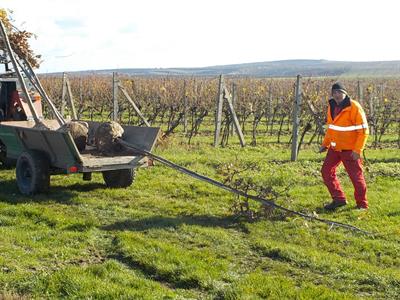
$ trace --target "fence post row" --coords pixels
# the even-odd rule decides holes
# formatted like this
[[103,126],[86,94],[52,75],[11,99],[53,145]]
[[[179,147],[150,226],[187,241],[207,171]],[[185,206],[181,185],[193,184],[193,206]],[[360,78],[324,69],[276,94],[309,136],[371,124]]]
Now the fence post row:
[[[144,123],[146,126],[150,127],[150,124],[141,112],[137,106],[131,98],[125,89],[120,83],[116,72],[113,72],[113,106],[112,121],[118,121],[119,107],[118,99],[118,95],[119,89],[128,101],[133,107],[135,111]],[[74,104],[73,97],[69,80],[66,73],[63,73],[62,86],[61,109],[61,115],[63,115],[65,111],[66,97],[68,100],[71,111],[72,119],[76,120],[78,119],[76,111]],[[80,96],[82,102],[83,93],[82,95],[82,91]],[[80,82],[80,86],[82,89],[82,82]]]
[[[366,89],[366,83],[358,80],[355,87],[359,102],[364,104],[368,113],[368,121],[370,125],[370,134],[374,136],[375,144],[380,141],[382,135],[387,126],[387,122],[381,125],[385,120],[381,117],[381,113],[386,113],[386,109],[391,109],[391,102],[386,105],[385,92],[389,87],[384,83],[379,83],[374,86],[370,86]],[[220,143],[224,105],[224,101],[227,101],[226,109],[229,135],[233,135],[234,128],[242,146],[245,146],[245,142],[242,127],[237,126],[238,122],[237,116],[234,109],[237,96],[237,84],[232,82],[229,90],[225,83],[223,75],[219,75],[219,82],[215,118],[214,147],[218,147]],[[292,121],[289,120],[288,127],[288,131],[292,126],[291,147],[291,160],[296,162],[302,141],[299,136],[300,126],[301,105],[302,99],[301,76],[298,74],[295,85],[295,99],[292,114]],[[113,72],[113,108],[111,114],[112,119],[118,121],[120,117],[121,111],[119,105],[118,93],[122,93],[134,110],[144,125],[151,126],[120,81],[116,72]],[[80,113],[75,109],[74,102],[74,98],[71,89],[71,84],[67,73],[62,73],[61,110],[61,114],[57,112],[59,116],[70,114],[72,119],[78,119]],[[272,81],[266,83],[267,90],[265,94],[265,103],[263,108],[266,119],[266,132],[272,133],[273,129],[275,113],[277,108],[273,106],[274,101]],[[320,113],[316,108],[310,99],[305,99],[307,108],[311,113],[317,127],[309,143],[310,144],[318,132],[318,137],[323,136],[324,130],[324,121]],[[188,132],[189,114],[189,98],[188,91],[191,87],[185,79],[183,86],[183,94],[181,99],[184,105],[182,114],[183,120],[184,131]],[[84,98],[83,89],[83,83],[82,78],[79,79],[81,104]],[[400,148],[400,121],[396,127],[398,136],[397,141]],[[196,87],[197,81],[193,80],[194,97],[196,97],[197,91]],[[397,110],[393,110],[397,113],[392,120],[398,120],[399,116]],[[287,120],[287,116],[285,113],[282,120]],[[321,86],[317,84],[316,88],[318,92]],[[279,103],[281,98],[277,98]],[[279,140],[280,131],[278,137],[278,144]]]
[[291,161],[295,161],[297,160],[298,152],[298,138],[299,124],[300,122],[299,117],[301,105],[301,76],[297,75],[295,91],[295,97],[293,113],[293,130],[291,156]]

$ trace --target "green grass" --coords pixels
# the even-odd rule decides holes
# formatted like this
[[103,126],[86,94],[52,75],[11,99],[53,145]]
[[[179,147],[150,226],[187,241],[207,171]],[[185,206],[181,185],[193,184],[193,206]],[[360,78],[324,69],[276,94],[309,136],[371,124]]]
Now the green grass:
[[[15,170],[0,170],[0,298],[141,299],[356,299],[360,298],[383,299],[397,299],[400,292],[400,157],[398,149],[366,149],[366,172],[370,210],[366,212],[355,211],[352,185],[341,167],[339,174],[350,204],[334,213],[327,213],[319,208],[330,199],[319,172],[324,156],[315,153],[317,145],[301,150],[298,162],[289,162],[290,152],[286,146],[270,144],[270,139],[260,137],[258,147],[239,148],[236,139],[228,148],[211,148],[212,137],[195,137],[191,146],[186,145],[186,139],[178,136],[171,138],[156,149],[156,153],[190,169],[219,180],[223,179],[221,169],[229,163],[243,167],[254,163],[258,168],[244,172],[241,176],[251,179],[260,185],[282,190],[289,186],[288,195],[278,199],[277,203],[296,210],[356,226],[373,233],[369,236],[296,217],[279,215],[252,220],[236,215],[231,209],[237,200],[233,195],[156,163],[155,167],[138,169],[136,182],[129,189],[106,189],[100,174],[94,174],[92,182],[83,182],[80,175],[52,176],[49,194],[27,197],[19,195],[15,181]],[[258,203],[251,203],[251,209],[259,209]]]

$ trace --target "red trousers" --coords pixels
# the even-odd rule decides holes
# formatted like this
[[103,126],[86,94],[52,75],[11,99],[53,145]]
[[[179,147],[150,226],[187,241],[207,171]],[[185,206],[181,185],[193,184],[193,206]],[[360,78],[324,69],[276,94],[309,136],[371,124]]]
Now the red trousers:
[[352,150],[336,151],[329,149],[321,170],[323,180],[329,191],[333,200],[346,202],[346,198],[336,174],[336,169],[340,164],[342,162],[351,180],[354,187],[354,196],[358,207],[368,208],[368,204],[366,194],[367,189],[363,173],[362,164],[361,159],[355,160],[351,157]]

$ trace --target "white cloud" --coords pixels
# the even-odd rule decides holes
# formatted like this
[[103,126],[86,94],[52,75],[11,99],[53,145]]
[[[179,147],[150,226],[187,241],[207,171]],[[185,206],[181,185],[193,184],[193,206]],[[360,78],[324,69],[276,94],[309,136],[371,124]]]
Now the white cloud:
[[312,0],[297,1],[293,0],[268,1],[258,0],[207,0],[199,1],[169,0],[125,1],[39,0],[35,1],[13,0],[2,0],[4,7],[14,10],[14,16],[17,21],[16,25],[25,22],[22,27],[37,34],[39,39],[32,41],[33,48],[44,57],[41,72],[133,67],[191,67],[211,65],[300,58],[342,60],[393,60],[400,59],[400,46],[397,40],[397,4],[395,0],[367,1],[339,0],[332,2]]

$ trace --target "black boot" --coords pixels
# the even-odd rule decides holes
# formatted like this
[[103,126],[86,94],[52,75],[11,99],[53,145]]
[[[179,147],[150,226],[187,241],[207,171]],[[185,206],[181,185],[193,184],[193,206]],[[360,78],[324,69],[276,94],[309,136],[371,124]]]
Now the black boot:
[[333,200],[332,202],[324,206],[324,209],[329,211],[333,211],[340,207],[345,206],[347,204],[346,201],[341,201]]

